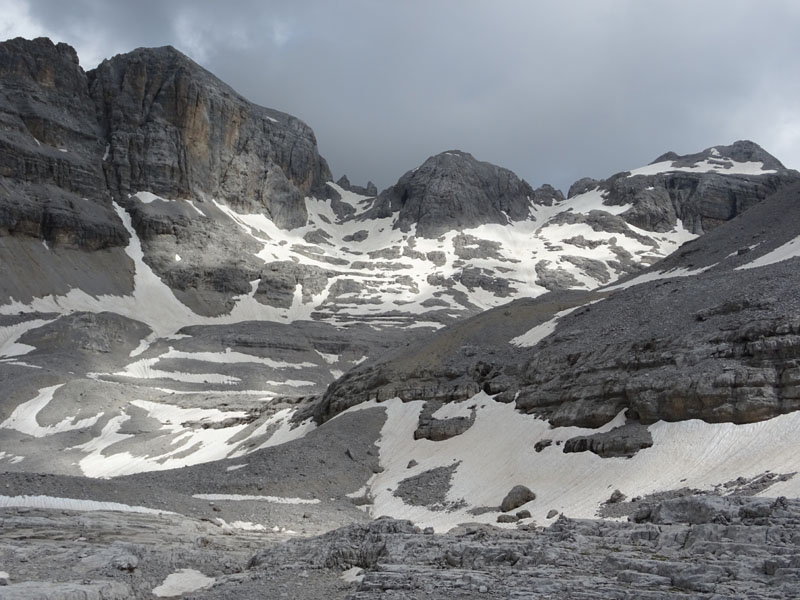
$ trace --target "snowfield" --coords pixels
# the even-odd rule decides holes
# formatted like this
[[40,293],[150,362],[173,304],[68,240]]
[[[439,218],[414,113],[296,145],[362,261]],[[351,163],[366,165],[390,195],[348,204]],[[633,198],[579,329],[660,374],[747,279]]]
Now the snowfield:
[[[389,414],[379,442],[382,472],[376,474],[365,493],[374,500],[369,513],[374,517],[385,515],[410,519],[419,525],[444,532],[464,521],[494,523],[499,509],[482,514],[470,514],[470,508],[497,507],[507,492],[518,483],[535,491],[536,499],[520,508],[529,510],[537,523],[547,523],[547,514],[552,508],[574,518],[592,518],[616,488],[629,497],[687,487],[705,490],[739,477],[752,478],[765,472],[790,473],[800,472],[800,443],[795,434],[800,424],[800,413],[792,413],[754,424],[711,424],[696,420],[675,423],[659,422],[649,426],[655,444],[630,458],[602,458],[590,452],[563,454],[561,444],[573,437],[607,431],[626,422],[621,414],[598,430],[569,427],[553,428],[541,419],[518,413],[512,404],[497,403],[483,392],[448,409],[457,415],[455,406],[477,406],[475,422],[465,433],[444,441],[414,440],[413,435],[423,403],[392,400],[382,404]],[[458,464],[446,499],[458,509],[436,510],[407,504],[393,493],[402,480],[435,468]],[[796,476],[769,488],[759,495],[800,497],[800,477]],[[546,438],[554,442],[540,453],[533,450],[535,443]],[[408,469],[410,459],[419,464]]]

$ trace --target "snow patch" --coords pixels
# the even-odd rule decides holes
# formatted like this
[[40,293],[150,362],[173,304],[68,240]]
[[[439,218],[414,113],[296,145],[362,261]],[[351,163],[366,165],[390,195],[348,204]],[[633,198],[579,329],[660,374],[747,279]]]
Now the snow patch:
[[735,270],[742,270],[756,268],[765,266],[788,260],[792,258],[800,257],[800,237],[797,237],[784,244],[764,255],[750,262],[735,268]]
[[166,200],[148,191],[140,191],[132,196],[136,198],[142,203],[147,204],[151,203],[156,200],[165,201]]
[[173,597],[180,596],[186,593],[193,592],[211,587],[217,579],[206,576],[200,572],[193,569],[185,568],[171,574],[158,586],[152,590],[153,595],[160,597]]
[[53,322],[54,320],[33,319],[5,327],[0,327],[0,357],[13,357],[26,355],[37,348],[18,342],[19,338],[29,331],[33,330]]
[[279,504],[320,504],[320,499],[309,499],[286,497],[259,495],[220,494],[194,494],[193,498],[212,501],[261,501]]
[[520,347],[530,347],[535,345],[544,338],[554,332],[559,320],[564,316],[585,305],[580,305],[575,307],[557,312],[551,319],[534,327],[524,334],[508,341],[513,345]]
[[163,371],[152,367],[160,360],[160,356],[155,358],[142,359],[126,366],[125,370],[114,373],[115,376],[142,379],[169,379],[186,383],[236,385],[242,381],[239,378],[227,375],[216,373],[188,373],[172,371]]
[[674,161],[664,161],[645,166],[631,171],[629,177],[640,175],[655,175],[668,172],[686,172],[705,173],[712,172],[724,175],[761,175],[778,173],[777,171],[764,169],[764,162],[738,162],[731,159],[721,157],[718,152],[713,160],[706,159],[690,166],[674,167]]
[[630,205],[607,205],[603,203],[608,192],[603,191],[598,187],[579,195],[574,196],[561,205],[560,209],[572,209],[573,212],[587,214],[593,210],[600,210],[614,215],[618,215],[624,212],[632,206]]
[[[561,450],[565,441],[576,436],[608,431],[625,423],[623,412],[601,428],[551,427],[547,421],[517,412],[513,404],[498,403],[482,392],[470,399],[476,406],[476,421],[466,432],[444,441],[414,440],[414,434],[423,402],[403,402],[397,398],[381,403],[388,413],[379,442],[381,471],[371,483],[369,492],[374,502],[369,514],[411,519],[420,527],[431,526],[438,531],[445,531],[460,523],[471,521],[495,523],[497,511],[474,515],[467,512],[473,507],[495,507],[514,485],[527,485],[538,497],[524,506],[537,522],[546,522],[546,513],[553,508],[574,518],[595,518],[597,509],[609,498],[610,490],[619,489],[630,497],[685,487],[712,489],[715,484],[742,477],[752,477],[765,472],[794,472],[798,470],[796,430],[800,425],[800,411],[753,424],[711,423],[695,420],[671,423],[657,422],[649,427],[655,444],[630,458],[602,458],[590,452],[564,454]],[[463,506],[450,511],[409,505],[393,493],[409,473],[407,466],[409,459],[418,461],[417,472],[460,463],[452,477],[446,500]],[[792,497],[800,497],[800,477],[781,483],[780,493]],[[545,439],[552,440],[552,445],[539,453],[519,451]],[[764,495],[775,495],[771,487]]]
[[145,507],[111,502],[55,497],[43,495],[23,495],[21,496],[0,496],[0,507],[17,507],[59,510],[90,511],[109,511],[151,514],[176,514],[169,511],[152,509]]
[[332,365],[339,361],[340,355],[336,354],[329,354],[323,353],[319,351],[316,351],[319,356],[322,357],[325,362]]
[[17,406],[8,419],[0,424],[0,428],[11,429],[36,438],[41,438],[59,433],[90,428],[96,423],[103,414],[102,412],[97,415],[76,421],[76,418],[66,418],[54,425],[42,426],[38,423],[37,416],[53,399],[55,392],[66,384],[60,384],[40,389],[36,397]]
[[223,529],[227,531],[236,530],[265,532],[268,530],[264,525],[251,522],[241,521],[237,520],[229,523],[220,517],[213,520]]
[[344,571],[343,571],[340,577],[343,581],[350,583],[361,582],[364,578],[364,574],[363,570],[359,567],[353,567],[349,569]]
[[284,381],[280,381],[268,380],[264,382],[267,387],[273,387],[288,386],[298,388],[303,387],[313,386],[317,384],[311,381],[289,379]]
[[642,274],[628,281],[621,283],[599,288],[603,291],[610,291],[624,289],[647,282],[678,277],[687,277],[700,274],[716,266],[717,263],[696,269],[690,269],[681,267],[672,269],[667,271],[653,271]]

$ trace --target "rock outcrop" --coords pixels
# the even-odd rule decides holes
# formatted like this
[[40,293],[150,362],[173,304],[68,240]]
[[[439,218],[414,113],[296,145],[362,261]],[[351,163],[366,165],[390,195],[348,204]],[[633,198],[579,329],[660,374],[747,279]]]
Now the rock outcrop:
[[[217,199],[243,210],[265,214],[280,227],[291,228],[306,223],[304,196],[324,192],[324,184],[332,177],[325,161],[318,154],[314,134],[306,124],[291,115],[253,105],[174,48],[140,49],[105,61],[94,70],[84,73],[73,48],[41,38],[31,41],[19,38],[0,44],[0,171],[5,199],[0,206],[0,230],[2,234],[33,236],[57,245],[93,250],[126,244],[129,236],[113,210],[111,199],[124,203],[128,194],[144,190],[165,198]],[[173,224],[181,229],[180,218]]]
[[287,114],[257,106],[245,100],[229,87],[172,47],[140,49],[106,60],[88,74],[91,96],[97,107],[98,119],[108,144],[106,171],[112,192],[120,196],[145,190],[166,198],[217,199],[243,211],[267,214],[279,227],[290,228],[305,224],[306,215],[303,197],[314,192],[321,193],[325,182],[332,179],[327,164],[318,154],[314,134],[305,123]]
[[[789,170],[773,156],[751,141],[738,141],[729,146],[717,146],[695,154],[680,156],[674,153],[668,153],[656,159],[649,169],[621,173],[595,184],[605,197],[604,204],[611,206],[631,206],[619,215],[628,223],[646,231],[665,232],[674,229],[679,223],[690,232],[700,235],[735,217],[785,186],[798,180],[797,172]],[[570,187],[570,194],[591,186],[591,180],[583,179]]]
[[[362,572],[351,598],[365,600],[393,594],[426,598],[479,597],[493,598],[524,597],[618,598],[641,597],[665,600],[679,594],[695,598],[740,597],[788,598],[794,596],[800,564],[791,541],[797,534],[798,502],[786,499],[693,497],[667,501],[651,507],[649,513],[633,522],[575,520],[563,516],[534,535],[524,530],[504,531],[488,526],[464,526],[444,535],[427,535],[408,522],[382,519],[371,524],[348,527],[313,540],[294,540],[256,554],[247,566],[262,585],[273,586],[291,566],[303,565],[315,583],[325,570]],[[219,592],[237,590],[235,580],[217,588]]]
[[538,204],[547,205],[563,199],[562,193],[548,185],[537,190],[508,170],[476,159],[466,152],[453,150],[430,157],[419,167],[403,175],[397,183],[381,193],[373,210],[375,216],[388,216],[399,213],[395,227],[407,232],[416,224],[416,235],[423,237],[436,237],[450,230],[474,227],[487,223],[505,224],[529,218],[532,207]]
[[[800,286],[795,259],[782,260],[756,268],[745,268],[757,258],[749,252],[739,253],[735,249],[762,239],[761,255],[796,237],[794,216],[800,206],[800,187],[794,185],[754,208],[744,217],[697,240],[658,267],[666,278],[621,289],[604,301],[574,312],[561,320],[554,334],[541,341],[521,368],[520,387],[506,395],[522,410],[544,415],[555,425],[578,425],[598,427],[626,408],[629,416],[645,423],[699,419],[711,422],[747,423],[800,409],[799,367],[800,361],[800,327],[796,289]],[[668,277],[679,266],[698,271],[690,277]],[[768,242],[761,236],[770,231]]]
[[[580,436],[567,440],[564,445],[563,452],[569,453],[590,451],[604,458],[615,457],[630,457],[636,454],[639,450],[651,447],[653,443],[652,435],[646,427],[639,423],[632,422],[606,432],[585,436]],[[615,494],[612,498],[619,498]],[[616,499],[612,502],[620,501]]]
[[127,244],[128,235],[113,210],[103,174],[102,161],[105,146],[103,132],[96,118],[95,107],[88,93],[88,77],[80,67],[74,49],[63,43],[57,45],[44,38],[30,41],[19,38],[0,44],[0,191],[3,197],[0,203],[0,236],[20,236],[40,239],[57,246],[95,250]]
[[525,486],[521,485],[515,485],[503,499],[500,505],[500,510],[503,512],[508,512],[536,499],[535,493]]

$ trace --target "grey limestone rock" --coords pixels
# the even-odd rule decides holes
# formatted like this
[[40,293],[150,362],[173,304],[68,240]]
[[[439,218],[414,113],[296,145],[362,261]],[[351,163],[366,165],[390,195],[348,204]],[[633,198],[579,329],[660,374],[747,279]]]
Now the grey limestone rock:
[[436,418],[432,416],[443,404],[439,401],[428,401],[420,414],[418,426],[414,433],[414,439],[428,439],[432,441],[443,441],[462,434],[470,428],[474,422],[476,414],[474,408],[471,412],[471,416],[467,417],[461,416],[442,419]]
[[589,277],[603,283],[608,283],[611,279],[611,275],[603,262],[598,260],[585,257],[581,257],[570,255],[563,255],[561,260],[574,265],[582,271]]
[[496,522],[501,523],[514,523],[520,520],[518,516],[511,514],[502,514],[497,516]]
[[30,41],[18,38],[0,43],[0,176],[0,189],[3,197],[0,203],[0,236],[13,235],[39,238],[55,245],[92,250],[125,245],[129,236],[113,210],[101,167],[105,143],[88,90],[87,76],[80,67],[75,50],[66,44],[54,44],[45,37]]
[[260,279],[255,297],[258,301],[268,305],[286,308],[292,305],[297,284],[301,286],[303,297],[307,299],[323,291],[330,277],[334,275],[334,271],[329,271],[313,265],[304,265],[288,261],[280,261],[266,264],[260,274]]
[[318,154],[314,134],[307,125],[290,115],[251,104],[222,82],[172,47],[137,49],[105,61],[88,74],[91,96],[97,107],[98,118],[108,140],[109,154],[105,167],[112,191],[119,195],[145,190],[169,198],[197,197],[203,199],[218,198],[236,208],[265,213],[279,226],[289,228],[304,225],[306,218],[303,196],[313,191],[323,193],[324,183],[331,178],[327,164]]
[[649,231],[660,232],[672,230],[680,219],[685,228],[698,235],[707,232],[747,210],[784,186],[800,180],[800,175],[797,171],[786,169],[779,161],[753,142],[740,140],[729,146],[717,146],[715,155],[710,148],[701,153],[684,156],[668,153],[653,162],[671,161],[674,168],[694,166],[701,161],[709,161],[732,167],[732,163],[716,157],[727,157],[738,162],[763,162],[764,174],[746,175],[712,172],[684,172],[676,171],[630,177],[628,173],[619,174],[597,184],[605,193],[605,205],[633,205],[620,215],[629,223]]
[[588,177],[584,177],[573,183],[569,188],[567,197],[569,198],[589,191],[597,187],[600,181]]
[[381,193],[372,212],[376,217],[399,213],[395,227],[407,232],[414,224],[418,236],[432,238],[450,230],[467,228],[486,223],[504,224],[529,218],[530,209],[534,202],[549,204],[563,196],[555,189],[540,189],[538,196],[532,187],[509,170],[476,159],[468,153],[453,150],[430,157],[419,167],[403,175],[396,184]]
[[536,497],[535,493],[525,486],[521,485],[515,485],[502,500],[500,507],[501,511],[505,513],[513,510],[535,499]]
[[535,266],[535,271],[537,275],[536,283],[551,291],[554,291],[581,287],[580,283],[572,274],[562,267],[559,266],[551,267],[551,261],[544,259],[537,262]]
[[[364,578],[349,597],[360,600],[393,596],[443,599],[456,597],[601,598],[647,598],[665,600],[679,596],[703,598],[726,597],[760,597],[789,598],[795,596],[799,563],[792,541],[797,529],[797,501],[751,500],[734,498],[723,503],[731,506],[729,522],[719,518],[726,509],[710,508],[698,519],[651,523],[575,520],[562,517],[546,528],[532,532],[466,525],[445,534],[426,535],[404,522],[379,519],[380,529],[361,525],[345,528],[312,540],[294,540],[259,553],[251,560],[249,572],[270,585],[269,573],[280,572],[280,565],[295,565],[320,573],[329,568],[335,574],[354,565],[363,569]],[[500,515],[499,522],[515,522],[516,515]],[[763,517],[746,517],[756,506]]]
[[653,443],[652,436],[647,427],[637,423],[628,423],[604,433],[598,433],[587,436],[579,436],[568,440],[564,443],[563,452],[568,453],[590,451],[604,458],[615,457],[630,457],[636,454],[639,450],[651,447]]
[[360,186],[352,184],[351,183],[346,175],[342,175],[342,177],[335,183],[344,189],[364,196],[375,197],[379,194],[376,186],[372,181],[368,181],[367,186]]
[[459,462],[448,466],[435,468],[405,479],[399,483],[393,495],[400,498],[407,504],[414,506],[422,506],[434,511],[450,511],[463,506],[464,502],[450,501],[446,498],[450,488],[450,480],[461,463]]

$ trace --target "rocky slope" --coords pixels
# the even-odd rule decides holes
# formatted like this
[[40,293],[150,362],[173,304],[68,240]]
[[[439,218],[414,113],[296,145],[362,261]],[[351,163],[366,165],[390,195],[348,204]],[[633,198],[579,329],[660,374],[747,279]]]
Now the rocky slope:
[[797,409],[797,390],[793,374],[797,359],[797,284],[792,249],[797,233],[794,223],[800,204],[800,186],[788,186],[724,226],[682,247],[677,253],[635,277],[589,292],[551,293],[532,300],[517,301],[441,330],[429,338],[398,350],[375,364],[353,370],[331,387],[317,413],[320,420],[347,407],[371,399],[383,400],[396,396],[408,400],[461,400],[483,390],[526,411],[545,416],[554,424],[598,427],[626,408],[645,422],[699,418],[709,421],[752,422]]
[[180,596],[200,599],[290,597],[313,599],[428,598],[506,598],[523,595],[530,598],[791,598],[796,594],[799,564],[792,537],[797,535],[798,501],[691,496],[652,504],[636,514],[632,523],[577,520],[561,516],[551,526],[510,532],[483,526],[465,526],[445,535],[431,535],[407,521],[384,519],[339,529],[320,537],[283,541],[287,534],[242,530],[172,514],[155,515],[114,512],[87,513],[17,508],[0,508],[5,526],[0,537],[0,555],[5,560],[0,597],[9,600],[76,597],[106,600]]

